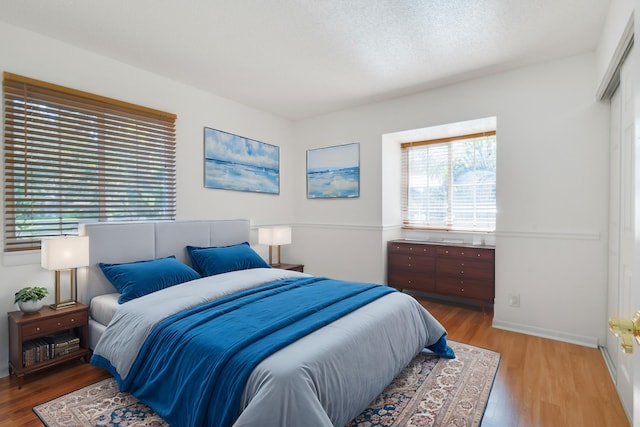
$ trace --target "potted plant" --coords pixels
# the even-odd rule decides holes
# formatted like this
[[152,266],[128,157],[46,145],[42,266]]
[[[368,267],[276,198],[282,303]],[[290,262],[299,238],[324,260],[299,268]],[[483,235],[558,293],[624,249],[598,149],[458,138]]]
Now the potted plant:
[[48,290],[43,287],[25,287],[18,291],[15,295],[14,303],[17,303],[21,311],[28,313],[33,313],[39,311],[42,307],[44,297],[48,294]]

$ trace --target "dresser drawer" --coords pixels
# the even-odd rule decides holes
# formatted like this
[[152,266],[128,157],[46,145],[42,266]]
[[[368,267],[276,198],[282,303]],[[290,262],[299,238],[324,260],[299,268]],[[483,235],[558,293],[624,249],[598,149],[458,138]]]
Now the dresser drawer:
[[466,279],[444,278],[438,278],[436,288],[439,293],[466,298],[470,298],[489,302],[493,302],[494,296],[494,290],[491,282]]
[[422,244],[408,244],[388,243],[388,253],[393,254],[404,254],[409,255],[418,254],[432,256],[436,254],[435,247]]
[[395,288],[402,289],[410,289],[428,292],[435,291],[436,288],[433,273],[429,274],[420,274],[413,271],[401,270],[390,272],[388,276],[388,285]]
[[22,326],[22,333],[24,338],[28,338],[32,336],[43,336],[52,333],[58,332],[64,329],[69,329],[81,326],[86,325],[88,321],[88,313],[85,311],[81,312],[77,312],[59,316],[51,317],[44,322],[40,322],[31,324],[26,324]]
[[453,257],[469,259],[486,260],[492,262],[494,261],[495,251],[491,249],[482,249],[466,247],[455,247],[445,246],[437,248],[437,255],[440,257]]
[[416,256],[412,254],[408,255],[404,254],[392,254],[394,253],[388,255],[388,266],[390,270],[401,270],[410,269],[417,272],[434,274],[436,264],[435,258],[430,256]]
[[471,259],[468,260],[464,258],[438,257],[436,270],[438,275],[459,277],[460,278],[465,278],[483,280],[493,280],[494,274],[494,263],[482,262]]

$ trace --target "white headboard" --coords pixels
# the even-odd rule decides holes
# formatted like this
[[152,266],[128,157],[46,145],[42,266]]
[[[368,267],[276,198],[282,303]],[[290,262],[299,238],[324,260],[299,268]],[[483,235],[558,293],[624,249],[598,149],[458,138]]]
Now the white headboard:
[[80,224],[78,234],[89,236],[90,255],[89,253],[90,266],[78,269],[77,279],[78,285],[78,302],[88,305],[94,296],[117,292],[98,267],[98,263],[120,263],[152,259],[174,255],[179,260],[190,265],[190,261],[185,246],[226,246],[250,241],[250,221],[245,219],[237,220],[168,221],[156,222],[108,222]]

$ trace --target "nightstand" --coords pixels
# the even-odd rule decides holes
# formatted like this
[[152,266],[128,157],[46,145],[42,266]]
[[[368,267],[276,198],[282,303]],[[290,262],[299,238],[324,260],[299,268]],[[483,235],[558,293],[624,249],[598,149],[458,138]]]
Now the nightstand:
[[39,312],[26,314],[20,311],[8,312],[9,340],[9,371],[18,377],[19,388],[22,387],[24,375],[74,359],[80,358],[84,361],[86,357],[90,355],[88,336],[88,306],[77,303],[73,306],[58,310],[54,310],[47,306],[42,308]]
[[274,268],[278,268],[288,270],[296,271],[300,272],[304,272],[304,265],[300,264],[294,264],[280,263],[282,264],[271,266]]

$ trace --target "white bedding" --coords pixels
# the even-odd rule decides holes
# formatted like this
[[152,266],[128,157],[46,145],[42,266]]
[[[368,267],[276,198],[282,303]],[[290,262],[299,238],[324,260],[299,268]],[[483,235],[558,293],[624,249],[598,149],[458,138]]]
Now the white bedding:
[[[412,296],[395,291],[349,314],[287,346],[264,360],[254,369],[246,384],[241,403],[242,411],[234,426],[341,426],[359,414],[392,380],[411,359],[426,346],[435,343],[446,331]],[[156,323],[169,315],[231,293],[283,278],[308,276],[303,273],[274,269],[250,269],[208,277],[168,288],[125,303],[118,307],[112,320],[97,344],[93,353],[108,360],[122,378],[126,378],[139,350]]]
[[97,296],[92,299],[90,305],[90,317],[94,320],[102,325],[106,326],[109,324],[120,304],[118,303],[119,293],[112,293]]

